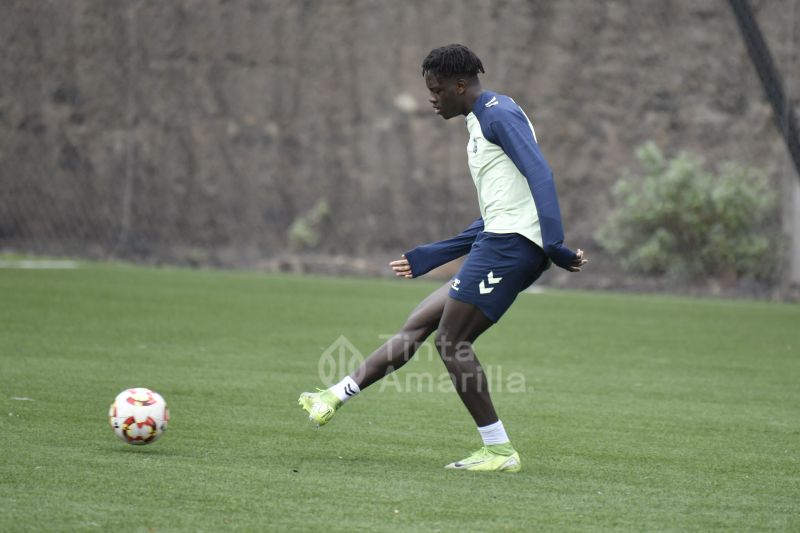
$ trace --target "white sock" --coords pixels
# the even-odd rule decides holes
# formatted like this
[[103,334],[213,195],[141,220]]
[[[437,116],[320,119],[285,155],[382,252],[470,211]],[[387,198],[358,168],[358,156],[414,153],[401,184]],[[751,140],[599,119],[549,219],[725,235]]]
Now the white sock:
[[477,428],[483,440],[484,445],[491,445],[504,444],[510,442],[503,425],[502,421],[498,420],[497,422],[486,426]]
[[347,376],[337,384],[333,386],[329,389],[332,393],[338,397],[340,401],[345,402],[360,392],[360,388],[350,376]]

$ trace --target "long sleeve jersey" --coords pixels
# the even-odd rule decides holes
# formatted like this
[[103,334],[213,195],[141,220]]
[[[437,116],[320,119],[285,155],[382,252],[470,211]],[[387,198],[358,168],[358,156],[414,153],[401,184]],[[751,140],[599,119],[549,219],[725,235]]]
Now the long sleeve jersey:
[[478,233],[482,231],[494,233],[518,233],[541,247],[550,260],[562,268],[568,268],[576,254],[563,244],[564,235],[557,195],[552,172],[540,151],[533,126],[521,108],[509,97],[486,91],[480,95],[466,119],[469,136],[467,151],[469,168],[477,190],[481,217],[459,235],[447,240],[417,247],[405,254],[411,266],[413,275],[417,277],[444,263],[466,254]]

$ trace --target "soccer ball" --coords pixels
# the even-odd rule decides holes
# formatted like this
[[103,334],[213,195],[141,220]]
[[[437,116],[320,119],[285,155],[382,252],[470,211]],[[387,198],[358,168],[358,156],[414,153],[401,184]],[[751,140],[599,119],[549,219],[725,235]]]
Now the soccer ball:
[[144,445],[157,441],[167,428],[169,417],[169,411],[165,400],[157,393],[146,388],[133,388],[124,390],[116,397],[109,410],[109,422],[115,434],[125,442],[135,445]]

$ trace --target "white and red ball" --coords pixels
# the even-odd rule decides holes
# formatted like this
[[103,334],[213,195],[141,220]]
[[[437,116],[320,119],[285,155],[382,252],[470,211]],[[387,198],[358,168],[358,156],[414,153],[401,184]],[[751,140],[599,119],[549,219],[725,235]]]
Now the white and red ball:
[[169,411],[165,400],[157,393],[146,388],[131,388],[123,391],[116,397],[109,410],[109,422],[115,434],[121,439],[129,444],[138,445],[150,444],[160,438],[166,430],[169,420]]

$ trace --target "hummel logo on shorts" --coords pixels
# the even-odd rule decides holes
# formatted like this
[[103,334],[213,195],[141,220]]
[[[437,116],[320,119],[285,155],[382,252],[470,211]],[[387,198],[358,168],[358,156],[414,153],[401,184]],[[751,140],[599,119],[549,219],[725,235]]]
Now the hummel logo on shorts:
[[[494,272],[490,271],[487,277],[486,283],[487,281],[489,285],[494,285],[498,283],[502,280],[502,277],[494,277],[493,273]],[[494,287],[486,287],[484,280],[481,280],[479,287],[480,294],[487,294],[491,293],[494,289]]]

